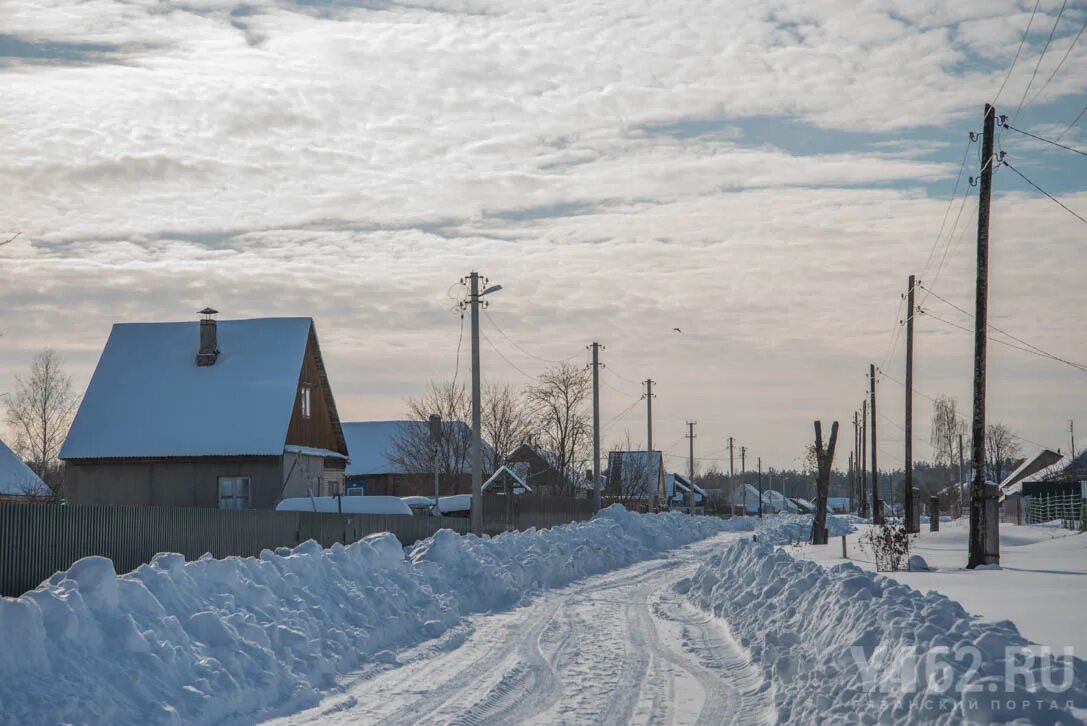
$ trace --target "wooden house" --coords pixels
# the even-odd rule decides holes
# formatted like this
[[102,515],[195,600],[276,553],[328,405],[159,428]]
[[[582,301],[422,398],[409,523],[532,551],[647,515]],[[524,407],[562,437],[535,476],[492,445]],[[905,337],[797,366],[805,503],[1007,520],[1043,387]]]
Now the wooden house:
[[205,309],[201,321],[115,324],[59,456],[66,462],[65,489],[68,502],[112,504],[272,509],[284,497],[341,494],[348,453],[312,318],[273,318],[215,321],[215,310]]

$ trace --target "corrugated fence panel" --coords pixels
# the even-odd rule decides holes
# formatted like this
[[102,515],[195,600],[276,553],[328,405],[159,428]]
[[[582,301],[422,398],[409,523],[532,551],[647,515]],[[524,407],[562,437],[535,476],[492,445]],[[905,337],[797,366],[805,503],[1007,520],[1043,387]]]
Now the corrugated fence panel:
[[264,549],[289,548],[312,538],[327,548],[337,541],[346,544],[375,533],[391,532],[406,546],[430,536],[440,529],[450,529],[463,534],[469,530],[468,519],[443,517],[413,517],[399,515],[326,514],[307,512],[239,511],[198,508],[0,503],[0,595],[15,596],[35,587],[56,572],[67,569],[78,559],[95,554],[111,558],[117,572],[129,572],[161,552],[178,552],[193,561],[208,552],[219,558],[233,555],[256,556]]

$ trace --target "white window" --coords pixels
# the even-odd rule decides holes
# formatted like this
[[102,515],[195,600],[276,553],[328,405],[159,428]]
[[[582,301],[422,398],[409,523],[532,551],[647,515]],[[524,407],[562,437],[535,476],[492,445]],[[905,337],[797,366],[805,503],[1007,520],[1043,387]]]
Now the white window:
[[219,509],[250,509],[251,477],[219,477]]
[[301,387],[301,414],[304,419],[309,419],[311,416],[311,388],[308,384]]
[[356,482],[346,488],[346,496],[365,496],[365,487],[363,483]]

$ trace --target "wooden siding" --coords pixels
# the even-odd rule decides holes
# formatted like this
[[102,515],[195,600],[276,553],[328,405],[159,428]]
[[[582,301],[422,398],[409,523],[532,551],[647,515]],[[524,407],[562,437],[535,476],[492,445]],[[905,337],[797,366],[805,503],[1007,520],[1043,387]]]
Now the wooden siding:
[[98,555],[112,559],[116,572],[125,573],[149,561],[159,552],[177,552],[194,561],[206,552],[220,558],[232,555],[256,556],[264,549],[295,546],[312,538],[326,548],[336,542],[349,543],[378,532],[392,532],[405,547],[444,528],[465,534],[469,525],[467,519],[397,515],[325,514],[306,512],[234,511],[177,507],[122,507],[87,505],[44,505],[0,503],[0,595],[18,596],[85,556]]
[[[347,454],[337,419],[334,415],[335,408],[329,386],[319,361],[316,337],[311,328],[311,333],[307,346],[297,387],[295,401],[287,434],[286,444],[320,448]],[[309,418],[302,417],[302,389],[309,385],[311,413]]]

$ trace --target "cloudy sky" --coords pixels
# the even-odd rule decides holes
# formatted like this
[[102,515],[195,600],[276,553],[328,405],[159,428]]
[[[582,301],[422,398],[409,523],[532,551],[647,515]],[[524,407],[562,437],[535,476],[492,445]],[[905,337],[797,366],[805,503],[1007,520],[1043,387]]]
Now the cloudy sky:
[[[881,365],[880,463],[901,465],[903,344],[895,332],[909,273],[929,287],[918,322],[916,387],[925,395],[949,394],[969,411],[972,339],[970,318],[951,305],[972,309],[977,175],[982,106],[993,99],[1016,128],[1085,149],[1087,116],[1068,128],[1087,103],[1087,6],[1075,1],[985,0],[603,2],[599,0],[83,0],[4,0],[0,7],[0,239],[22,233],[0,251],[0,393],[44,346],[61,350],[80,389],[87,383],[112,322],[192,319],[207,304],[229,317],[314,316],[344,419],[400,417],[404,397],[454,373],[461,320],[454,310],[461,276],[475,268],[503,286],[483,321],[485,378],[520,385],[555,359],[583,362],[589,341],[603,342],[605,442],[645,435],[639,380],[656,380],[655,441],[682,467],[684,420],[697,420],[699,468],[726,465],[728,435],[768,466],[790,466],[810,439],[812,418],[848,422],[864,396],[868,363]],[[1087,362],[1087,226],[1003,166],[995,173],[992,230],[991,323],[1063,359]],[[1078,417],[1087,446],[1087,372],[1006,346],[990,344],[990,414],[1033,442],[1068,449],[1067,420]],[[1008,129],[997,138],[1014,168],[1087,218],[1087,159]],[[929,401],[917,398],[918,439],[928,440]]]

